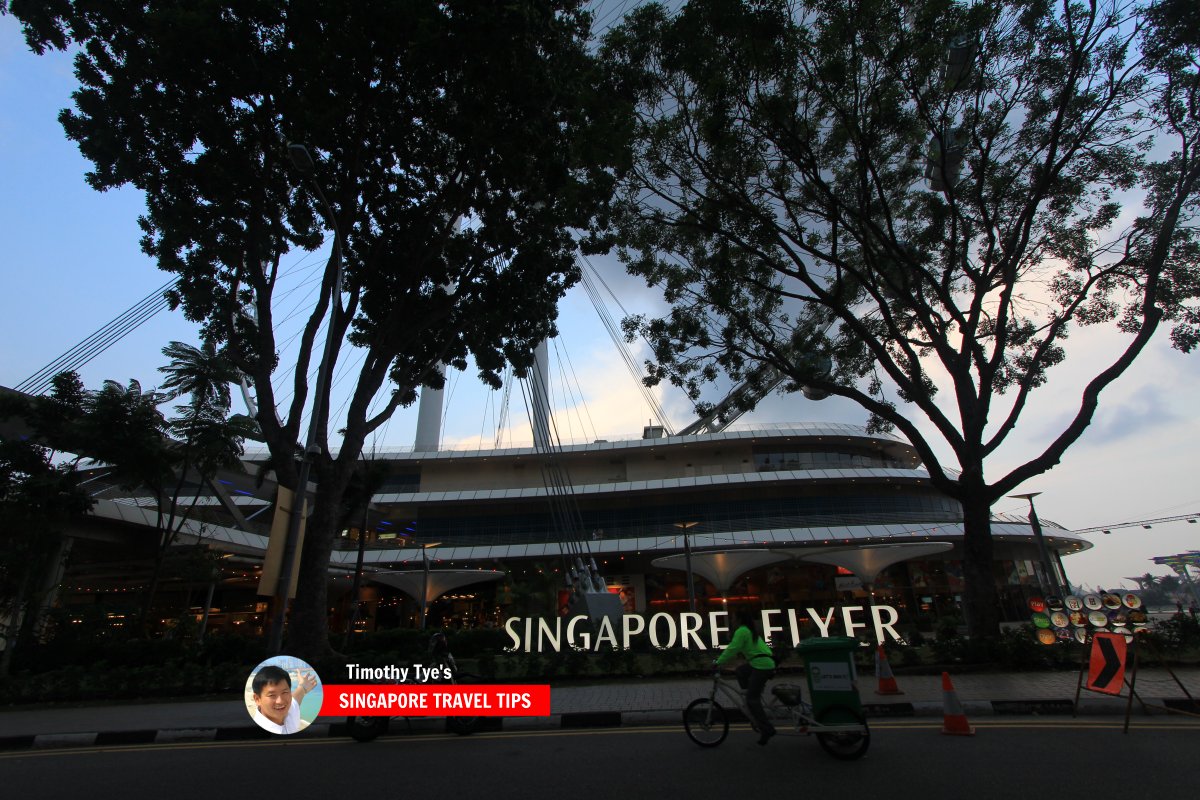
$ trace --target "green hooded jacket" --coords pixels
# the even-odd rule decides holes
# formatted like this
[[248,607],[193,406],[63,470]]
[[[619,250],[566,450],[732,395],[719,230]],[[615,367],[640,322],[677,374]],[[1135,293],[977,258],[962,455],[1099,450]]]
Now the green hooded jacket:
[[754,632],[746,625],[742,625],[736,630],[730,643],[716,661],[718,667],[730,661],[738,655],[742,655],[752,667],[762,670],[773,670],[776,666],[771,650],[766,641],[755,636]]

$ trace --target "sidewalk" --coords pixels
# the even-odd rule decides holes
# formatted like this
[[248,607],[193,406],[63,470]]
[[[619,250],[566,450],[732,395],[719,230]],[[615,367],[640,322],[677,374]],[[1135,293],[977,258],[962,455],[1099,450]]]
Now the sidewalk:
[[[272,738],[250,721],[240,696],[226,701],[158,703],[24,710],[19,708],[0,710],[0,750],[52,747]],[[551,717],[496,719],[503,729],[594,727],[678,722],[682,709],[694,698],[707,694],[711,682],[705,678],[554,687],[551,692]],[[952,677],[967,716],[989,716],[997,714],[1071,714],[1078,673],[1068,672],[965,674]],[[939,716],[943,714],[941,676],[899,676],[898,683],[903,695],[883,696],[875,695],[875,678],[864,674],[859,680],[863,703],[870,717]],[[1139,697],[1148,704],[1185,706],[1187,696],[1165,669],[1143,669],[1138,672],[1136,687]],[[1080,714],[1124,715],[1127,700],[1084,691],[1080,699]],[[340,719],[320,718],[299,736],[341,736]],[[394,722],[392,731],[437,731],[445,722],[440,719],[412,719],[409,724]],[[1200,668],[1175,670],[1191,697],[1200,700]],[[782,675],[775,682],[804,683],[803,675]],[[1146,713],[1135,700],[1133,714]]]

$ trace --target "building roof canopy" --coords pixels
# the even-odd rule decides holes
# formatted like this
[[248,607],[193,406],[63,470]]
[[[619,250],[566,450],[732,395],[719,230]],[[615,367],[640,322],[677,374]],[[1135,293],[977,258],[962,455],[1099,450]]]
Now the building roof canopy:
[[442,569],[427,570],[419,569],[415,570],[369,572],[364,574],[364,578],[396,588],[419,601],[424,588],[425,593],[425,602],[429,603],[441,596],[455,589],[475,583],[488,582],[503,579],[506,573],[498,570]]
[[[740,549],[723,551],[691,553],[691,570],[707,579],[724,595],[737,579],[752,569],[789,559],[789,555],[777,551],[754,549]],[[687,570],[687,554],[676,554],[652,560],[652,566],[682,570]]]
[[880,573],[888,567],[903,561],[945,552],[954,547],[950,542],[920,542],[873,545],[862,545],[818,551],[791,551],[794,557],[804,560],[841,567],[851,571],[865,584],[872,584]]

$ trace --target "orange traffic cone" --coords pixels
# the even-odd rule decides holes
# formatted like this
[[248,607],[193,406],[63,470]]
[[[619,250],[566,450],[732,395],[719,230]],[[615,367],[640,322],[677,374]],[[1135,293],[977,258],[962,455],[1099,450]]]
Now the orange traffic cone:
[[950,735],[974,735],[975,729],[969,724],[948,673],[944,671],[942,676],[944,707],[944,722],[942,733]]
[[896,695],[905,694],[899,688],[891,668],[883,645],[879,643],[876,654],[876,673],[878,682],[877,695]]

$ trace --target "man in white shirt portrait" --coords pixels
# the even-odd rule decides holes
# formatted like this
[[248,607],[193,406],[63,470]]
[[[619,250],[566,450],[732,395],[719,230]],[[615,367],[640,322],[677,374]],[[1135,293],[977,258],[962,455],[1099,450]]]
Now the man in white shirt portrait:
[[287,671],[277,666],[268,665],[262,668],[255,675],[252,682],[253,700],[258,709],[252,717],[258,725],[271,733],[284,734],[296,733],[309,725],[300,717],[300,703],[305,695],[317,685],[316,676],[310,673],[300,678],[298,687],[293,691],[291,677]]

